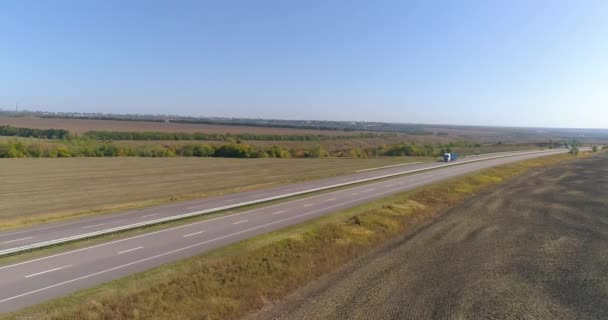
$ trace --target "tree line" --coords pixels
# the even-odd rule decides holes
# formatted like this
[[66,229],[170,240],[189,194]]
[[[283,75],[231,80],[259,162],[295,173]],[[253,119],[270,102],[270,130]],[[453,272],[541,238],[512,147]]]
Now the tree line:
[[[99,140],[132,140],[136,141],[159,140],[187,141],[191,140],[212,141],[235,141],[239,140],[248,141],[310,141],[337,140],[359,138],[383,138],[397,136],[393,133],[380,133],[363,132],[358,134],[346,135],[317,135],[309,134],[305,135],[279,134],[268,134],[246,133],[239,134],[221,133],[211,133],[161,132],[141,132],[119,131],[87,131],[82,136],[88,138]],[[39,138],[54,139],[62,139],[77,138],[77,135],[63,129],[40,129],[17,127],[5,125],[0,127],[0,136],[9,136]]]
[[202,143],[172,144],[158,144],[126,145],[83,138],[75,138],[57,141],[16,140],[0,142],[0,158],[47,157],[108,157],[127,156],[150,157],[215,157],[238,158],[311,158],[334,157],[347,157],[362,158],[388,156],[437,156],[450,151],[452,147],[466,146],[466,143],[436,144],[418,145],[414,143],[403,143],[364,148],[345,148],[337,150],[326,150],[320,145],[307,148],[285,148],[277,145],[269,147],[254,146],[241,142],[218,145],[210,145]]
[[200,143],[194,143],[179,145],[147,144],[143,145],[120,145],[113,143],[82,139],[74,139],[58,142],[26,141],[19,140],[0,142],[0,158],[24,158],[28,157],[37,158],[87,157],[116,157],[120,156],[143,157],[214,157],[237,158],[289,158],[293,157],[302,158],[312,157],[317,158],[331,156],[328,152],[320,146],[306,149],[286,149],[280,146],[262,147],[256,147],[243,143],[231,143],[217,146]]
[[57,139],[64,139],[70,137],[70,132],[66,130],[62,129],[42,129],[26,128],[14,127],[5,125],[0,127],[0,136],[30,137],[36,138]]
[[373,138],[394,136],[394,134],[361,133],[356,135],[341,136],[323,135],[290,135],[268,134],[244,133],[241,134],[203,133],[167,132],[139,132],[117,131],[88,131],[82,135],[91,139],[103,140],[174,140],[178,141],[183,140],[231,141],[235,140],[252,141],[309,141],[336,140],[358,138]]

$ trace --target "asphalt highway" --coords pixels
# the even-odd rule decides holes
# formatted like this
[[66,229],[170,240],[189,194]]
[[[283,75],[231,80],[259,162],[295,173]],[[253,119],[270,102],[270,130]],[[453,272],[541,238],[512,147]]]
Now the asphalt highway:
[[447,166],[443,163],[427,163],[367,171],[349,176],[326,179],[274,188],[170,205],[94,218],[90,218],[15,231],[0,234],[0,242],[4,247],[82,232],[88,229],[103,228],[161,216],[167,216],[260,198],[344,182],[431,167],[437,169],[419,172],[290,201],[229,215],[152,232],[141,235],[0,267],[0,312],[7,312],[65,295],[78,290],[142,271],[176,260],[194,255],[257,235],[299,223],[340,210],[393,194],[486,168],[545,155],[567,152],[562,149],[539,152],[511,154],[507,157],[493,158],[500,155],[489,155],[476,157],[479,161]]
[[[437,162],[427,163],[416,163],[408,165],[387,167],[382,169],[361,171],[352,175],[335,177],[287,185],[278,187],[246,192],[236,193],[224,196],[207,198],[193,201],[182,202],[148,208],[117,213],[94,217],[90,217],[22,229],[0,232],[0,256],[6,250],[25,248],[31,245],[45,244],[50,241],[56,241],[98,232],[106,232],[118,227],[128,226],[156,221],[160,219],[169,219],[176,216],[223,208],[227,206],[237,206],[262,199],[285,196],[296,193],[347,183],[351,183],[367,179],[372,179],[388,175],[406,173],[419,170],[438,168],[446,166],[457,165],[467,161],[476,161],[519,154],[530,154],[530,151],[480,155],[464,158],[452,163]],[[554,152],[563,152],[563,150],[545,150],[543,151],[533,151],[534,154],[542,154]]]

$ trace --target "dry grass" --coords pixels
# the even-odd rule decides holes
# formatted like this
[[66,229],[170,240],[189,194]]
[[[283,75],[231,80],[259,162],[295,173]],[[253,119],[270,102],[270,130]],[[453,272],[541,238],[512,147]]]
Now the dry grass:
[[0,159],[0,228],[87,214],[95,214],[174,201],[269,187],[292,182],[349,174],[359,169],[424,160],[420,158],[406,158],[363,159],[232,159],[210,158],[104,158],[32,159]]
[[481,172],[394,196],[318,219],[301,225],[253,238],[243,242],[118,280],[6,316],[5,320],[23,317],[46,319],[234,319],[255,311],[316,279],[321,275],[331,272],[348,262],[394,237],[409,231],[438,215],[445,208],[459,204],[475,193],[534,168],[555,164],[575,157],[563,155],[540,158],[487,170]]

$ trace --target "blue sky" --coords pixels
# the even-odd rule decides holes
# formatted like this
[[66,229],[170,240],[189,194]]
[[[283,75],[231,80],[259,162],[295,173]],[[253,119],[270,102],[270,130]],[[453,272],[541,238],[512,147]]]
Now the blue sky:
[[9,109],[19,102],[22,108],[67,111],[170,114],[301,119],[383,121],[418,123],[608,128],[608,1],[511,0],[499,1],[283,1],[150,1],[50,1],[0,0],[0,108]]

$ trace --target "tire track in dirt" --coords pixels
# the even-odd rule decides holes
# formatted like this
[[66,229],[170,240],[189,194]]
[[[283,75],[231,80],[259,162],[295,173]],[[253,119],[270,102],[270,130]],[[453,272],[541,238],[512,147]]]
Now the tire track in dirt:
[[608,156],[603,155],[530,173],[475,197],[464,204],[445,213],[439,220],[416,233],[395,240],[297,292],[276,305],[252,317],[259,319],[608,319]]

